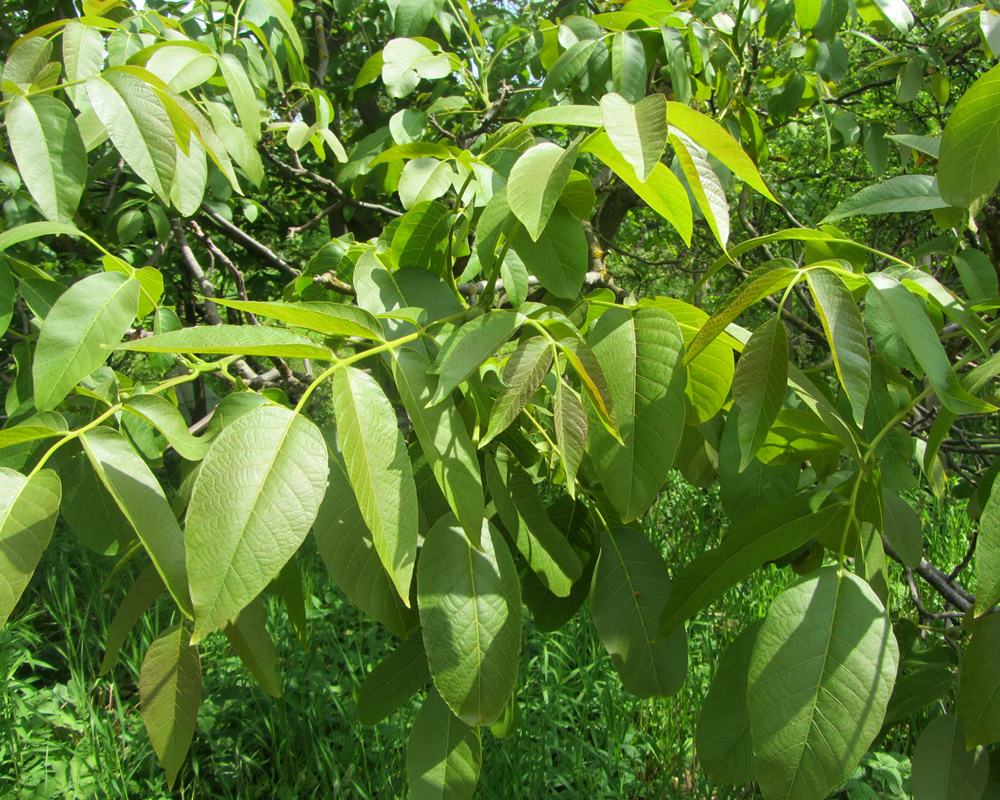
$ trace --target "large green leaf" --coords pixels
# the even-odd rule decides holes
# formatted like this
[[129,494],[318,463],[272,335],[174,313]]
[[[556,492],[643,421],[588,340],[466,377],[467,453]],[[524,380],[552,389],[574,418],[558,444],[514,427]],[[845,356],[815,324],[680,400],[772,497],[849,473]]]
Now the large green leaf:
[[[446,251],[451,239],[450,232],[453,219],[451,209],[442,203],[431,200],[427,200],[416,204],[402,217],[393,235],[390,252],[392,260],[397,268],[415,267],[431,271],[436,274],[441,274],[445,266]],[[445,182],[450,186],[450,181]]]
[[487,433],[480,441],[480,447],[484,446],[513,422],[530,401],[553,365],[552,346],[548,339],[539,336],[524,340],[509,357],[504,368],[504,381],[508,388],[497,397],[491,410]]
[[405,639],[417,626],[416,613],[404,604],[381,560],[356,498],[334,431],[330,428],[324,428],[324,435],[330,451],[330,471],[327,491],[313,527],[313,533],[321,556],[332,578],[351,600],[363,611],[384,625],[393,634]]
[[34,402],[39,411],[51,410],[59,404],[76,384],[105,362],[110,354],[106,347],[117,344],[134,320],[138,307],[140,283],[119,273],[97,273],[77,282],[57,300],[46,317],[39,335],[33,366]]
[[274,643],[266,629],[267,611],[259,596],[222,626],[222,631],[243,663],[266,692],[273,697],[281,697],[280,685],[276,672],[277,657]]
[[303,328],[332,336],[354,336],[378,340],[382,338],[381,325],[370,313],[353,305],[323,301],[292,303],[277,301],[266,302],[256,301],[247,301],[213,298],[214,303],[260,316],[278,320],[290,325]]
[[116,349],[153,353],[195,353],[202,354],[268,356],[325,360],[333,360],[333,355],[329,349],[303,336],[283,328],[268,326],[229,325],[195,327],[161,333],[120,344]]
[[914,800],[977,800],[981,797],[989,776],[989,755],[983,747],[967,750],[960,720],[953,714],[945,714],[935,718],[923,729],[913,754],[911,780]]
[[527,271],[535,275],[544,287],[558,297],[573,298],[579,294],[587,271],[589,256],[586,237],[579,219],[564,206],[558,205],[553,210],[544,229],[533,239],[525,227],[519,226],[513,233],[510,240],[512,249],[521,259]]
[[822,800],[848,777],[879,731],[896,676],[898,651],[889,617],[870,587],[857,577],[834,566],[816,571],[795,583],[775,599],[758,634],[750,664],[748,698],[757,780],[767,800]]
[[626,690],[640,698],[669,696],[679,691],[685,679],[687,662],[687,643],[684,629],[679,629],[666,638],[658,638],[658,623],[671,591],[671,583],[661,554],[651,542],[634,529],[622,527],[602,534],[601,553],[594,573],[590,596],[591,615],[600,639],[609,653]]
[[416,87],[421,79],[438,80],[447,76],[452,71],[448,56],[444,53],[435,54],[419,41],[408,38],[395,38],[388,42],[383,51],[382,77],[391,97],[401,98],[411,93]]
[[[662,156],[667,140],[666,100],[662,94],[653,94],[633,104],[619,94],[609,93],[601,98],[600,105],[603,125],[611,141],[625,160],[632,166],[639,181],[645,182]],[[643,84],[645,81],[645,71],[643,67]]]
[[724,249],[727,245],[730,231],[729,207],[724,186],[707,158],[708,151],[682,132],[671,133],[669,138],[680,166],[693,196],[717,240]]
[[521,595],[514,562],[501,535],[484,519],[481,551],[473,548],[454,517],[445,514],[428,532],[421,553],[418,574],[418,599],[424,642],[431,674],[442,697],[458,718],[468,725],[487,725],[499,718],[508,703],[517,679],[521,639]]
[[[115,555],[133,543],[136,537],[132,524],[122,511],[114,497],[105,486],[85,453],[79,453],[68,461],[61,471],[61,477],[65,486],[61,507],[62,519],[82,543],[102,555]],[[180,538],[179,527],[175,533]]]
[[943,208],[947,208],[950,204],[942,199],[938,189],[938,179],[927,175],[902,175],[865,188],[843,201],[820,222],[831,223],[851,216],[924,211]]
[[853,417],[859,425],[863,423],[871,382],[871,368],[867,336],[858,306],[842,279],[828,270],[817,269],[808,271],[806,279],[831,350],[831,354],[841,383],[851,403]]
[[904,565],[914,569],[920,565],[923,553],[923,538],[920,518],[908,502],[894,492],[883,489],[883,531]]
[[107,631],[104,656],[99,669],[99,675],[104,675],[114,667],[122,645],[135,625],[149,609],[166,588],[154,565],[150,564],[138,576],[121,602]]
[[765,506],[740,519],[731,527],[718,547],[706,551],[687,564],[675,578],[674,587],[663,611],[663,616],[659,629],[662,634],[667,634],[768,562],[792,552],[825,529],[843,528],[847,520],[847,509],[844,503],[813,510],[803,497],[795,497]]
[[920,711],[944,696],[946,692],[954,692],[956,677],[953,669],[947,666],[932,666],[914,670],[898,679],[888,705],[883,726],[891,726],[911,715]]
[[789,356],[787,334],[783,322],[776,315],[758,328],[747,343],[737,363],[732,386],[733,397],[740,409],[738,424],[738,435],[741,453],[740,470],[745,469],[762,445],[784,402],[787,385]]
[[582,400],[576,391],[559,378],[557,382],[553,403],[553,423],[557,445],[566,481],[566,488],[572,498],[576,496],[576,476],[585,451],[589,429],[586,412]]
[[972,749],[979,745],[988,745],[1000,740],[1000,676],[996,668],[1000,660],[1000,615],[992,614],[978,623],[962,657],[959,673],[957,712],[965,732],[966,748]]
[[[86,79],[98,74],[102,70],[104,59],[104,39],[99,30],[92,26],[72,21],[63,29],[62,38],[63,66],[67,83]],[[65,89],[76,105],[79,101],[79,94],[86,90],[79,86],[72,86]]]
[[89,78],[86,84],[89,99],[94,110],[121,156],[142,180],[146,182],[165,204],[169,204],[169,196],[176,165],[174,130],[168,114],[159,98],[150,86],[132,74],[109,70],[100,75]]
[[84,433],[80,439],[86,454],[99,478],[137,534],[179,608],[190,616],[192,611],[185,557],[185,543],[181,530],[159,483],[146,464],[121,434],[107,427],[100,426]]
[[304,540],[314,522],[327,485],[328,468],[327,449],[319,430],[309,420],[281,406],[265,405],[253,409],[224,428],[212,444],[195,481],[186,518],[184,538],[195,622],[194,641],[199,641],[247,606],[278,574]]
[[411,799],[416,800],[471,800],[477,786],[481,764],[481,742],[479,729],[468,725],[456,717],[435,690],[431,688],[412,726],[407,746],[407,778]]
[[61,496],[61,486],[58,474],[46,468],[28,478],[12,470],[0,466],[0,628],[4,625],[31,578],[50,540],[58,513]]
[[654,210],[670,223],[686,242],[690,242],[693,226],[693,217],[687,193],[679,179],[662,163],[655,164],[645,181],[641,180],[632,166],[619,152],[606,132],[600,131],[589,137],[581,147],[581,152],[591,152],[603,162]]
[[516,332],[525,319],[522,315],[513,311],[491,311],[481,315],[459,327],[446,339],[429,371],[439,376],[439,382],[431,403],[439,402],[461,383],[466,380]]
[[1000,481],[994,481],[980,517],[978,538],[975,556],[976,591],[976,613],[980,615],[989,610],[1000,598]]
[[358,721],[366,725],[374,725],[389,716],[409,701],[412,696],[430,681],[430,676],[422,636],[413,636],[399,644],[393,652],[374,667],[361,684],[358,701]]
[[431,407],[426,407],[436,389],[437,379],[428,373],[430,362],[420,353],[410,348],[399,348],[394,353],[393,372],[400,397],[413,425],[422,451],[445,497],[472,543],[478,547],[482,524],[485,515],[482,482],[476,449],[467,431],[464,421],[453,404],[447,399]]
[[189,749],[196,727],[202,692],[202,674],[198,649],[190,643],[190,634],[184,626],[177,625],[160,634],[151,644],[143,660],[139,678],[139,688],[141,715],[154,751],[166,773],[168,787],[172,787]]
[[994,67],[979,78],[961,98],[949,117],[942,136],[938,167],[938,179],[941,196],[952,206],[966,207],[993,193],[1000,175],[1000,67]]
[[616,307],[606,311],[595,323],[588,340],[604,371],[619,421],[621,444],[603,426],[591,425],[590,453],[605,490],[625,523],[642,515],[655,500],[671,466],[682,434],[685,417],[684,388],[685,371],[680,367],[684,348],[679,326],[670,314],[658,308],[640,308],[634,311]]
[[189,432],[187,422],[176,406],[161,395],[141,394],[130,397],[125,403],[123,408],[152,425],[159,431],[183,458],[193,461],[200,461],[207,452],[211,439],[206,437],[195,437]]
[[542,142],[532,147],[522,154],[511,170],[506,191],[510,210],[522,224],[532,240],[536,242],[547,224],[566,185],[576,161],[578,148],[575,143],[567,150],[548,142]]
[[396,413],[378,384],[370,375],[352,367],[346,367],[335,374],[333,382],[333,402],[337,424],[337,434],[341,452],[364,519],[372,533],[376,551],[393,581],[404,604],[409,607],[410,589],[417,549],[417,496],[408,453],[398,425]]
[[86,149],[72,113],[59,99],[47,96],[36,96],[29,99],[14,97],[6,116],[7,130],[10,146],[24,183],[46,218],[55,221],[71,223],[82,196],[87,177]]
[[219,65],[243,128],[252,144],[257,144],[261,137],[261,116],[257,100],[257,93],[249,79],[243,65],[237,57],[230,53],[223,53],[218,58]]
[[747,697],[748,672],[753,648],[761,624],[758,620],[743,630],[721,657],[709,691],[702,704],[695,735],[699,760],[706,774],[718,781],[734,784],[746,784],[754,779],[753,753]]
[[[637,33],[630,31],[619,31],[613,35],[611,44],[612,80],[613,90],[623,96],[624,101],[637,103],[641,101],[646,91],[647,73],[646,57],[642,39]],[[664,113],[663,124],[666,121]]]

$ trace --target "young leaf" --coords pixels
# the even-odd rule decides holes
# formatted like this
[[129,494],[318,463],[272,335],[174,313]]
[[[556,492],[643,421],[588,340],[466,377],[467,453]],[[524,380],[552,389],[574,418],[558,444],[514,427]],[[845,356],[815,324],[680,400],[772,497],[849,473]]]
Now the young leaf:
[[[453,217],[451,209],[439,202],[429,200],[416,203],[401,219],[392,238],[390,254],[393,262],[398,268],[413,267],[424,269],[436,274],[441,274],[445,267],[446,246],[450,239],[450,231]],[[446,181],[448,187],[451,181]]]
[[477,454],[462,418],[452,403],[447,399],[428,409],[427,405],[436,387],[436,378],[428,373],[430,363],[421,353],[406,347],[394,350],[393,373],[400,397],[414,427],[422,451],[444,495],[473,545],[479,547],[482,522],[485,516],[482,482]]
[[71,224],[78,207],[87,177],[86,149],[75,120],[70,111],[60,100],[47,96],[36,96],[31,98],[15,97],[6,116],[7,129],[11,149],[26,187],[47,219]]
[[211,442],[210,438],[193,436],[189,431],[187,423],[177,407],[161,395],[139,394],[131,397],[124,403],[123,408],[152,425],[162,434],[181,457],[191,461],[200,461],[205,455]]
[[410,461],[394,410],[377,382],[367,374],[349,365],[335,374],[333,381],[333,398],[339,445],[364,519],[372,533],[375,547],[404,604],[410,606],[410,588],[417,549],[417,497]]
[[328,467],[327,448],[319,430],[307,419],[283,407],[264,404],[236,419],[216,437],[200,468],[188,508],[184,537],[195,622],[194,641],[199,641],[241,611],[275,578],[303,541],[314,523],[327,486]]
[[684,681],[687,663],[687,643],[684,629],[679,629],[667,638],[657,638],[658,622],[671,591],[671,585],[663,558],[654,545],[640,533],[631,528],[622,527],[602,534],[601,552],[594,574],[590,597],[591,616],[600,639],[609,653],[626,690],[640,698],[669,696],[679,691]]
[[479,444],[480,449],[511,424],[530,401],[552,366],[552,348],[548,340],[543,337],[537,336],[523,341],[509,357],[504,369],[504,381],[508,388],[496,398],[491,410],[488,431]]
[[218,58],[221,70],[243,128],[253,145],[260,141],[261,135],[261,117],[257,101],[257,93],[250,81],[242,64],[236,56],[230,53],[223,53]]
[[349,304],[320,301],[299,303],[247,301],[213,298],[212,303],[284,322],[289,325],[303,328],[331,336],[354,336],[381,341],[383,332],[377,319],[365,310]]
[[430,404],[439,402],[461,383],[466,380],[519,329],[525,318],[521,314],[511,311],[489,311],[464,324],[453,332],[443,344],[436,359],[429,369],[429,373],[439,375],[439,383]]
[[47,468],[27,478],[14,470],[0,467],[0,629],[4,625],[31,578],[50,540],[56,522],[61,495],[61,484],[57,474]]
[[783,404],[787,386],[789,356],[787,334],[783,322],[775,315],[755,331],[746,345],[737,363],[732,388],[734,401],[739,405],[738,433],[741,454],[740,471],[746,468],[762,445]]
[[107,360],[110,353],[105,347],[116,345],[133,321],[138,308],[139,283],[119,273],[97,273],[80,280],[61,295],[45,318],[35,351],[33,374],[35,407],[40,411],[48,411],[58,406],[75,385]]
[[980,77],[961,98],[949,117],[943,133],[938,166],[938,177],[941,196],[949,205],[966,208],[980,199],[993,193],[1000,178],[1000,111],[996,102],[1000,94],[1000,67],[994,67]]
[[828,270],[816,269],[806,273],[806,279],[831,350],[831,354],[841,383],[851,403],[853,417],[860,427],[863,423],[871,384],[871,368],[867,336],[861,314],[847,287],[841,278]]
[[532,241],[537,241],[545,228],[567,183],[576,161],[578,148],[575,143],[567,150],[548,142],[542,142],[532,147],[522,154],[511,170],[507,185],[507,196],[510,210],[523,225]]
[[425,646],[431,674],[438,691],[457,717],[468,725],[488,725],[500,717],[512,693],[517,678],[521,641],[521,595],[514,563],[503,537],[483,520],[482,551],[474,550],[452,515],[445,515],[427,533],[421,554],[418,573],[418,602]]
[[938,190],[938,179],[928,175],[902,175],[890,179],[882,183],[866,187],[842,202],[822,220],[820,224],[826,224],[857,215],[875,215],[879,214],[923,211],[950,207],[951,204],[943,200]]
[[703,702],[695,734],[695,740],[701,766],[709,776],[718,781],[735,784],[747,784],[754,779],[753,753],[747,697],[748,673],[752,652],[762,621],[756,621],[745,628],[722,655],[708,693]]
[[99,670],[99,675],[106,675],[115,665],[122,645],[135,625],[163,592],[165,588],[163,581],[154,565],[150,563],[136,579],[119,606],[108,629],[104,654]]
[[305,337],[282,328],[269,326],[216,325],[195,327],[161,333],[120,344],[114,349],[153,353],[188,353],[224,355],[248,355],[314,359],[328,361],[334,358],[329,349]]
[[479,730],[466,724],[455,716],[436,691],[432,689],[428,694],[413,724],[407,746],[407,778],[411,799],[420,800],[471,800],[477,786],[481,764],[481,743]]
[[670,135],[669,139],[694,198],[717,240],[724,249],[727,245],[730,229],[729,207],[724,187],[708,160],[707,151],[683,133],[679,131]]
[[511,235],[511,247],[520,258],[528,272],[535,275],[544,287],[558,297],[570,299],[578,295],[584,282],[589,261],[586,237],[579,219],[561,204],[553,209],[544,229],[533,239],[524,226],[518,226]]
[[222,626],[222,631],[243,663],[266,692],[273,697],[281,697],[280,686],[276,672],[277,658],[274,643],[266,629],[267,612],[259,596]]
[[[611,141],[625,160],[632,166],[640,182],[645,182],[659,162],[667,141],[666,98],[661,94],[654,94],[644,98],[633,104],[619,94],[609,93],[601,98],[600,105],[603,125]],[[645,69],[643,69],[643,85],[645,82]]]
[[978,623],[962,657],[959,671],[957,713],[965,733],[966,748],[970,750],[980,745],[988,745],[1000,740],[1000,676],[995,669],[1000,657],[1000,615],[993,614],[986,617]]
[[361,610],[385,626],[390,632],[402,638],[408,637],[417,626],[416,613],[404,604],[380,559],[371,534],[366,524],[353,489],[333,429],[325,428],[323,432],[329,448],[330,464],[329,485],[312,530],[319,552],[333,580]]
[[143,721],[155,753],[166,773],[168,787],[172,788],[189,749],[196,726],[202,693],[202,674],[198,649],[190,643],[189,631],[182,625],[176,625],[158,636],[149,647],[143,661],[139,678],[140,707]]
[[391,715],[409,701],[411,697],[428,683],[430,675],[422,637],[412,636],[402,642],[366,676],[360,688],[358,703],[358,721],[365,725],[374,725]]
[[989,776],[989,757],[985,748],[977,747],[971,750],[967,749],[960,719],[953,714],[945,714],[935,718],[923,729],[913,754],[911,779],[914,800],[977,800],[981,797]]
[[748,698],[757,780],[766,797],[784,800],[821,800],[839,786],[851,773],[879,731],[896,676],[898,649],[889,618],[872,589],[857,577],[832,566],[811,573],[784,591],[771,605],[754,646],[749,673]]
[[590,445],[596,469],[611,500],[624,522],[635,519],[645,512],[654,501],[673,462],[683,429],[685,414],[683,391],[685,374],[681,366],[683,342],[678,325],[667,312],[654,308],[641,308],[634,311],[618,307],[607,310],[595,323],[589,338],[592,349],[603,367],[620,424],[621,444],[601,427],[593,426]]
[[181,530],[159,483],[144,461],[120,433],[101,425],[80,436],[84,451],[99,478],[135,531],[179,608],[187,615],[192,614],[192,609],[185,558],[185,543]]

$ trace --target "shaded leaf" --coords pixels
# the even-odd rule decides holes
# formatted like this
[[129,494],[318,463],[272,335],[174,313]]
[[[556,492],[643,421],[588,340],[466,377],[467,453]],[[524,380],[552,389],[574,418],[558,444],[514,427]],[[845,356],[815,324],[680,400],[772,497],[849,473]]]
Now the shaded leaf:
[[471,800],[478,782],[481,765],[481,743],[479,730],[466,724],[456,717],[435,690],[431,688],[412,726],[407,746],[407,779],[411,797],[415,800]]
[[985,748],[977,747],[970,751],[966,749],[965,740],[959,718],[952,714],[945,714],[935,718],[923,729],[913,754],[911,780],[914,800],[979,800],[989,776],[989,758]]
[[414,694],[422,689],[431,679],[422,637],[413,636],[399,644],[391,653],[372,669],[361,684],[358,702],[358,721],[366,725],[374,725],[386,718],[407,703]]
[[775,316],[759,327],[747,343],[737,363],[732,388],[734,401],[739,405],[738,433],[741,455],[740,470],[745,469],[762,445],[783,404],[786,391],[789,361],[787,332],[780,318]]

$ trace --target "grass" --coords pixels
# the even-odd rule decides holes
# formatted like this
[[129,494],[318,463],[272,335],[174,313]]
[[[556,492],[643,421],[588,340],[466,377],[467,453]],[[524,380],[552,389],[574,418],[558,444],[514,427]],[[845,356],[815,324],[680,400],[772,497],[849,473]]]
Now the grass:
[[[206,640],[202,654],[204,691],[196,738],[175,790],[169,792],[141,724],[136,685],[143,653],[157,633],[174,622],[166,599],[133,630],[111,675],[97,676],[107,626],[128,582],[107,591],[99,582],[111,567],[109,560],[89,553],[64,531],[58,533],[17,613],[0,632],[0,715],[9,722],[0,729],[0,798],[360,798],[405,798],[405,743],[419,698],[374,728],[356,723],[356,703],[365,672],[393,648],[392,638],[354,608],[327,577],[310,541],[300,554],[307,598],[308,646],[300,645],[278,599],[268,598],[270,625],[281,663],[283,696],[272,700],[254,682],[219,634]],[[700,798],[718,800],[758,797],[752,788],[715,786],[700,773],[692,731],[722,651],[744,626],[764,614],[771,599],[793,578],[790,571],[767,567],[734,589],[689,624],[689,675],[682,692],[670,699],[643,702],[626,694],[583,609],[558,633],[537,633],[526,615],[518,701],[520,721],[514,734],[503,740],[483,731],[483,766],[477,798]],[[676,475],[645,524],[673,570],[716,541],[723,526],[716,495],[692,488]],[[922,508],[931,546],[942,562],[957,563],[965,551],[957,516],[949,509],[931,501]],[[885,798],[905,797],[883,788],[909,773],[906,757],[890,753],[873,755],[857,772],[860,784],[881,789]],[[904,583],[893,580],[895,608],[912,608]],[[885,750],[908,751],[913,738],[903,734],[886,743]],[[845,797],[871,797],[853,786]]]

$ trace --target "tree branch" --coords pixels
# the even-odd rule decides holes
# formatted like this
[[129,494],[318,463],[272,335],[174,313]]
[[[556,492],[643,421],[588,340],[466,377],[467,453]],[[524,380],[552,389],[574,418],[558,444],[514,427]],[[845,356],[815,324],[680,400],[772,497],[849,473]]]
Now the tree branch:
[[246,249],[264,257],[269,262],[291,276],[298,277],[300,272],[285,261],[266,246],[227,220],[208,206],[204,204],[201,208],[202,213],[211,219],[227,238]]

